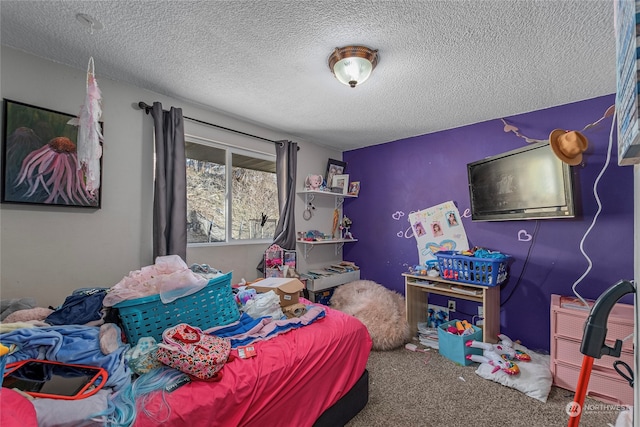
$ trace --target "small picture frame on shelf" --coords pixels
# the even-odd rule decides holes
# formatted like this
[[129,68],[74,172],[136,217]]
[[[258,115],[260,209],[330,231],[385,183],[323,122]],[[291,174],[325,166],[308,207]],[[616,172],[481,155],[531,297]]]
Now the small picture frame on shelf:
[[360,181],[354,181],[350,183],[348,189],[348,195],[357,196],[358,196],[360,189]]
[[325,180],[327,186],[332,186],[334,176],[344,174],[347,164],[348,163],[333,159],[328,159],[327,169],[326,174]]
[[332,192],[340,194],[347,194],[349,187],[349,174],[338,174],[333,176],[332,181]]

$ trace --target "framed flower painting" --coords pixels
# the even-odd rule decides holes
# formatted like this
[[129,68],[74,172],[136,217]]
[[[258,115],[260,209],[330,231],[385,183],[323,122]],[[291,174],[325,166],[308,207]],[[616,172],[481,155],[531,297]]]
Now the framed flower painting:
[[10,203],[97,208],[101,207],[101,187],[93,191],[87,188],[87,178],[83,167],[79,165],[77,153],[78,128],[68,123],[74,116],[18,102],[4,99],[4,107],[2,158],[2,203]]

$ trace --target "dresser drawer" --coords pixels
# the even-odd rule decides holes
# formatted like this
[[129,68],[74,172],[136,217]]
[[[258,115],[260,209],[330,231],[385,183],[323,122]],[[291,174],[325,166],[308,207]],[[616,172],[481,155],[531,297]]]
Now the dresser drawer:
[[[626,380],[619,376],[615,377],[605,375],[594,368],[591,373],[587,390],[587,395],[598,400],[609,403],[623,405],[633,405],[633,389]],[[559,387],[575,391],[580,373],[581,366],[568,365],[555,361],[553,380],[553,384]]]
[[[588,311],[573,309],[564,309],[562,310],[556,310],[552,311],[552,336],[566,337],[581,342],[583,336],[585,323],[589,313]],[[634,332],[633,316],[627,319],[612,318],[610,315],[607,326],[607,336],[605,342],[607,346],[613,347],[616,339],[623,340]],[[623,341],[622,349],[629,352],[633,352],[633,337]]]
[[[580,352],[581,342],[564,339],[555,338],[555,359],[560,362],[581,366],[584,355]],[[619,358],[616,358],[608,355],[604,355],[599,359],[594,359],[594,366],[609,369],[613,374],[618,375],[614,370],[613,364],[616,360],[620,360],[626,363],[630,366],[634,366],[634,362],[633,353],[626,351],[622,351]],[[628,339],[632,340],[633,338]]]

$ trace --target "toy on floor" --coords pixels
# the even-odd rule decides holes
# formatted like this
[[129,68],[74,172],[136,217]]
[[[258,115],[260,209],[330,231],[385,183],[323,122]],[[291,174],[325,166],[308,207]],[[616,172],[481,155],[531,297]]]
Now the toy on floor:
[[503,356],[499,355],[494,351],[490,350],[484,350],[482,355],[470,354],[465,356],[467,359],[479,363],[487,363],[493,366],[495,368],[492,371],[493,374],[499,370],[505,371],[504,372],[509,375],[517,375],[520,371],[518,365],[507,359]]
[[504,351],[510,355],[510,359],[516,359],[520,361],[531,361],[531,357],[526,353],[522,351],[515,348],[513,342],[510,338],[502,334],[497,335],[501,339],[500,344],[503,348]]
[[508,360],[531,361],[531,357],[525,352],[515,349],[513,341],[505,335],[499,333],[498,337],[502,340],[497,344],[493,344],[476,341],[467,341],[465,346],[477,348],[481,348],[485,351],[492,351]]
[[531,361],[531,357],[525,352],[515,349],[513,341],[505,335],[499,333],[500,343],[494,344],[472,340],[465,343],[466,346],[483,349],[483,355],[466,355],[467,359],[481,363],[485,362],[495,367],[492,373],[501,370],[510,375],[515,375],[520,372],[519,367],[511,360],[527,361]]

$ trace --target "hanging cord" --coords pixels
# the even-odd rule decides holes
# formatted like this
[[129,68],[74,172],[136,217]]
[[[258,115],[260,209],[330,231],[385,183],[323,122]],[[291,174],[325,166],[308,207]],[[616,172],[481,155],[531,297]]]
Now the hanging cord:
[[[616,118],[616,113],[614,109],[610,133],[606,159],[604,164],[594,183],[593,190],[594,195],[598,208],[594,216],[591,224],[583,236],[580,242],[580,251],[588,262],[588,266],[584,273],[576,280],[572,286],[572,289],[577,298],[587,307],[589,306],[585,299],[577,292],[577,286],[587,275],[590,271],[593,265],[591,260],[584,250],[584,243],[588,235],[595,225],[595,224],[602,209],[602,205],[598,194],[597,187],[600,180],[608,166],[611,158],[611,150],[613,143],[613,133],[615,128]],[[633,333],[622,339],[623,342],[631,338],[634,334]],[[626,378],[620,371],[616,367],[616,371]],[[601,118],[595,125],[602,120]]]
[[593,185],[593,192],[598,207],[591,224],[583,236],[580,242],[580,250],[587,261],[588,266],[584,273],[576,280],[572,286],[572,289],[574,293],[582,302],[586,307],[588,305],[585,299],[580,295],[576,289],[577,285],[585,278],[590,271],[593,265],[591,260],[584,249],[584,243],[588,235],[595,225],[596,222],[602,209],[602,205],[598,194],[597,187],[600,180],[608,166],[611,158],[611,149],[613,142],[613,134],[615,126],[617,114],[614,109],[610,132],[606,160]]
[[519,286],[529,263],[531,252],[534,246],[538,234],[540,223],[537,219],[535,226],[532,236],[531,243],[527,252],[523,267],[519,276],[518,275],[518,279],[507,297],[504,301],[500,303],[500,306],[504,306],[509,300],[511,298],[515,291]]
[[[634,386],[634,374],[632,370],[628,364],[622,361],[618,360],[613,363],[613,366],[617,373],[625,379],[633,389]],[[618,367],[621,366],[624,368],[626,372],[623,372],[621,368]]]

